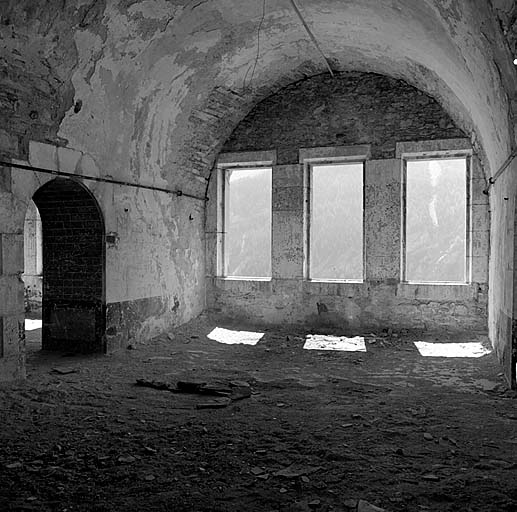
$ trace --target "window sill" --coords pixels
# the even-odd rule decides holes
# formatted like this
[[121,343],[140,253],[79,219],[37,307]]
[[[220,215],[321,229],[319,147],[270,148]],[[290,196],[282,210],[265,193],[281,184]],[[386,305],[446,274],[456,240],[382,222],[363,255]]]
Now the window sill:
[[470,286],[471,283],[467,282],[451,281],[403,281],[399,284],[403,285],[420,286]]
[[254,281],[267,282],[271,281],[272,277],[257,277],[237,276],[216,276],[216,279],[226,281]]
[[360,284],[364,283],[364,280],[360,279],[307,279],[308,282],[317,283],[343,283]]

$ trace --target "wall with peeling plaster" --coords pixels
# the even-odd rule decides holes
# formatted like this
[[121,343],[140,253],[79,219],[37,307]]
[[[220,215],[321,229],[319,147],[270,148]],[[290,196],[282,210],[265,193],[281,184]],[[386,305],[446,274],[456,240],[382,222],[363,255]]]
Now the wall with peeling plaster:
[[516,309],[517,275],[514,270],[516,258],[515,229],[516,210],[517,164],[515,160],[510,167],[497,181],[492,187],[490,193],[490,204],[492,221],[490,266],[489,270],[491,279],[489,292],[490,309],[489,324],[493,345],[497,355],[502,364],[507,381],[513,387],[517,386],[515,382],[517,358],[516,329]]
[[[95,196],[103,213],[106,236],[106,339],[108,351],[148,339],[169,327],[180,324],[200,313],[204,305],[203,294],[203,257],[198,257],[204,244],[202,234],[204,202],[158,192],[84,180],[84,183]],[[102,173],[90,156],[74,150],[33,142],[30,146],[29,162],[32,166],[98,177]],[[48,179],[48,175],[37,173],[16,173],[13,180],[15,190],[25,202],[37,188]]]
[[[489,232],[488,199],[483,193],[486,183],[479,161],[474,157],[472,167],[471,230],[472,251],[467,261],[472,276],[468,285],[452,285],[410,284],[401,282],[402,155],[446,150],[470,149],[470,144],[448,115],[432,98],[403,82],[376,74],[348,73],[334,76],[321,75],[292,84],[258,104],[238,126],[223,147],[223,161],[239,162],[239,154],[245,159],[251,154],[275,154],[272,176],[272,279],[267,282],[217,277],[216,247],[220,247],[216,218],[222,213],[216,207],[219,202],[215,180],[212,184],[207,215],[207,258],[211,278],[207,285],[208,311],[227,318],[274,324],[299,323],[355,329],[388,327],[438,330],[444,328],[485,330],[487,326],[487,297]],[[364,241],[365,277],[362,283],[312,282],[306,278],[305,263],[307,249],[304,245],[307,213],[305,200],[309,195],[303,162],[304,155],[329,157],[345,151],[347,156],[366,157],[364,189]]]
[[[28,161],[30,140],[71,147],[91,157],[100,175],[180,189],[203,196],[215,158],[237,124],[264,98],[299,79],[325,72],[325,67],[288,3],[268,5],[262,21],[262,2],[223,0],[188,2],[157,0],[77,0],[68,2],[20,0],[5,0],[0,17],[0,155]],[[476,0],[444,2],[440,0],[379,2],[375,0],[315,0],[302,5],[303,12],[336,71],[354,70],[379,73],[404,80],[435,98],[473,143],[487,177],[506,159],[514,142],[515,76],[509,48],[514,44],[514,11],[506,0]],[[195,315],[203,307],[203,254],[202,207],[184,199],[162,198],[153,193],[129,193],[111,186],[92,186],[105,215],[108,232],[121,233],[117,247],[108,248],[107,293],[115,307],[111,319],[138,327],[113,341],[115,345],[139,332],[148,334]],[[23,374],[23,341],[17,338],[20,311],[15,261],[20,229],[19,216],[24,214],[23,202],[12,193],[9,170],[3,170],[0,179],[0,223],[6,261],[1,279],[0,294],[14,294],[8,306],[0,305],[5,352],[1,362],[3,379]],[[492,221],[491,334],[494,343],[498,341],[500,312],[513,309],[497,275],[514,265],[508,254],[500,255],[496,246],[505,245],[511,230]],[[511,190],[495,187],[491,193],[491,208],[499,215],[504,196],[515,194],[513,181],[506,183]],[[150,298],[150,321],[145,321],[146,308],[132,301]],[[159,297],[167,297],[165,310]]]

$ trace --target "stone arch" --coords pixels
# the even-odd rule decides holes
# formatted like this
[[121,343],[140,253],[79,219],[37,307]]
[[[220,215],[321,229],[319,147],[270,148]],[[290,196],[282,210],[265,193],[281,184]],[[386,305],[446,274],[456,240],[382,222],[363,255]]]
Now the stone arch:
[[[312,147],[371,144],[371,158],[395,158],[395,142],[420,140],[466,138],[467,134],[457,126],[447,112],[430,96],[405,81],[377,73],[355,72],[341,72],[332,77],[327,73],[315,75],[288,85],[258,103],[238,125],[224,144],[222,152],[231,152],[276,149],[282,153],[293,147]],[[283,153],[277,156],[279,164],[298,162],[297,152],[285,163]],[[328,125],[325,131],[320,130],[321,123],[326,121]],[[305,129],[294,130],[297,123]]]
[[[376,293],[374,288],[384,281],[389,286],[403,281],[401,243],[403,239],[401,221],[404,205],[401,199],[404,186],[401,170],[401,155],[412,147],[412,151],[463,149],[470,154],[471,150],[469,137],[454,121],[446,110],[427,94],[402,80],[375,73],[343,72],[331,76],[327,73],[310,77],[289,85],[258,103],[234,130],[222,149],[222,162],[238,162],[240,156],[273,161],[272,187],[276,197],[272,202],[273,218],[272,229],[277,248],[272,247],[273,269],[271,275],[286,279],[307,279],[308,226],[307,217],[310,192],[309,172],[299,165],[304,158],[338,157],[340,151],[365,157],[363,190],[365,201],[362,225],[365,235],[363,250],[364,264],[364,282],[369,282],[368,293]],[[449,320],[459,329],[466,325],[482,330],[487,326],[487,310],[488,223],[484,216],[488,210],[487,196],[481,193],[486,185],[475,157],[471,169],[473,190],[471,211],[476,211],[476,217],[469,226],[470,237],[475,230],[475,246],[469,256],[462,255],[464,266],[469,269],[469,286],[478,295],[475,300],[464,302]],[[375,319],[382,309],[362,302],[360,307],[332,299],[336,314],[332,321],[341,326],[344,320],[364,325],[385,324],[398,316],[397,324],[412,327],[405,323],[411,318],[426,319],[420,326],[433,322],[436,329],[445,323],[441,315],[415,315],[413,308],[400,314],[396,288],[394,287],[389,314],[381,320]],[[304,290],[305,297],[296,296],[295,287],[284,293],[289,296],[289,305],[282,304],[280,284],[268,297],[281,303],[274,321],[283,322],[287,316],[295,322],[319,322],[308,304],[318,304],[305,300],[311,293],[309,284]],[[212,185],[209,197],[207,220],[209,275],[219,275],[213,264],[214,249],[221,240],[215,221],[218,215],[212,199],[220,196]],[[209,282],[208,303],[224,311],[229,296],[220,288],[212,296]],[[276,315],[260,311],[260,321],[272,319]],[[245,310],[246,318],[253,318],[253,306]],[[434,298],[447,304],[447,296],[440,297],[440,291]],[[428,304],[422,303],[417,305],[423,313]],[[385,308],[388,303],[385,294],[381,300]],[[320,291],[315,287],[313,292],[316,296]],[[346,253],[342,247],[335,252]],[[333,208],[325,202],[325,209]],[[347,217],[343,211],[338,217]],[[231,304],[232,312],[238,308]]]
[[104,221],[99,205],[89,190],[77,180],[61,178],[56,178],[46,183],[37,190],[32,198],[41,215],[43,235],[43,267],[42,344],[44,350],[64,350],[84,353],[105,351],[105,266]]
[[[508,102],[503,85],[504,80],[491,59],[485,57],[486,48],[482,48],[475,55],[461,56],[470,52],[472,35],[463,30],[453,31],[450,17],[462,20],[462,16],[472,16],[472,21],[477,27],[477,21],[468,7],[464,13],[442,11],[428,6],[412,5],[394,15],[393,8],[369,1],[346,4],[331,1],[325,10],[317,2],[306,7],[315,30],[332,63],[335,72],[354,71],[376,73],[404,81],[429,95],[443,107],[462,130],[470,136],[488,177],[506,157],[513,130],[508,115]],[[273,30],[274,17],[271,13],[271,29],[263,29],[268,39],[262,44],[260,54],[256,54],[256,31],[247,31],[225,62],[225,66],[197,96],[196,102],[189,116],[186,129],[181,132],[187,136],[176,142],[180,154],[174,158],[178,168],[192,170],[194,174],[206,177],[221,146],[221,140],[226,140],[235,126],[262,100],[288,85],[305,78],[327,72],[320,58],[305,38],[300,39],[298,23],[289,23],[280,31]],[[247,72],[251,64],[253,77]]]
[[[311,79],[326,72],[321,66],[311,61],[306,61],[295,69],[271,74],[269,83],[244,91],[221,85],[215,85],[200,105],[191,112],[188,121],[188,137],[180,144],[177,158],[178,168],[187,169],[195,175],[209,179],[217,155],[238,124],[261,102],[285,88],[298,82]],[[336,74],[353,72],[373,73],[397,80],[401,80],[432,98],[445,110],[459,128],[469,136],[480,159],[485,176],[490,176],[493,164],[503,153],[482,132],[471,111],[440,76],[421,65],[413,63],[402,70],[385,64],[372,66],[358,65],[351,67],[341,65]]]

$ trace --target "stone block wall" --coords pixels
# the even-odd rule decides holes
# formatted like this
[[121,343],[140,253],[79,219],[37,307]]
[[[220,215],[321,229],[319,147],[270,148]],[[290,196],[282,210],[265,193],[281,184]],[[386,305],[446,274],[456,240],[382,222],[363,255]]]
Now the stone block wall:
[[[0,382],[25,378],[25,342],[24,319],[24,284],[20,277],[23,270],[23,220],[25,211],[21,203],[12,193],[10,168],[0,166]],[[18,137],[0,129],[0,159],[4,161],[18,156],[19,152]]]
[[[332,78],[322,75],[291,85],[257,105],[239,125],[225,145],[219,161],[226,163],[262,161],[267,155],[272,168],[272,276],[270,280],[253,280],[224,278],[217,275],[218,237],[217,179],[211,180],[207,216],[207,311],[222,317],[267,324],[303,324],[311,326],[333,326],[345,329],[382,328],[455,329],[470,328],[485,330],[487,326],[489,222],[488,200],[483,191],[486,186],[481,166],[474,154],[471,160],[469,282],[465,284],[404,283],[401,276],[403,157],[409,154],[448,156],[457,152],[472,153],[470,143],[445,112],[432,98],[401,81],[373,74],[351,73]],[[364,160],[364,278],[362,282],[328,282],[308,280],[306,239],[307,223],[307,168],[303,162],[314,158],[345,159],[355,157]]]

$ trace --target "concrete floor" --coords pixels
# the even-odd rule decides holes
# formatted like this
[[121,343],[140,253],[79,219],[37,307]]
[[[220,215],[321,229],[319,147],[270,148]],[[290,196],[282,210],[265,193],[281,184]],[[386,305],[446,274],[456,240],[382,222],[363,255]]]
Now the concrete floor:
[[[151,342],[112,356],[66,356],[38,351],[38,343],[29,343],[28,382],[0,389],[0,447],[0,510],[77,511],[292,511],[331,511],[372,510],[359,499],[388,511],[512,511],[517,509],[517,425],[516,394],[505,389],[499,367],[484,334],[348,333],[365,337],[345,340],[337,333],[307,332],[301,329],[259,329],[243,325],[224,325],[202,318]],[[201,404],[220,407],[225,399],[134,386],[138,377],[173,384],[180,380],[216,382],[223,386],[234,380],[249,382],[253,395],[222,408],[198,409]],[[27,338],[36,339],[37,331],[30,331]],[[312,343],[317,350],[303,349]]]

